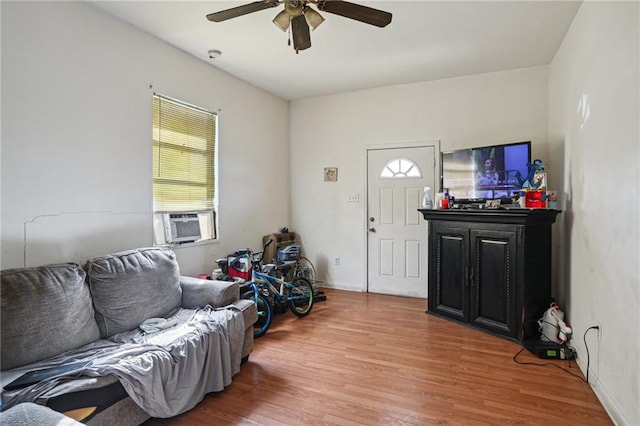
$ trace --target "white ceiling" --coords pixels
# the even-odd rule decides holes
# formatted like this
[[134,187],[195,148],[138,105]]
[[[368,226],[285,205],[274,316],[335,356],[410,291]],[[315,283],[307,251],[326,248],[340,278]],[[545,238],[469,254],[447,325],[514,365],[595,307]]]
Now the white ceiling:
[[[311,35],[312,47],[297,54],[287,43],[287,35],[271,22],[283,5],[218,23],[210,22],[204,17],[208,14],[247,3],[251,1],[89,1],[119,18],[216,67],[288,100],[354,90],[550,64],[580,5],[580,1],[367,1],[352,1],[393,13],[392,23],[383,29],[322,11],[325,21]],[[207,52],[216,48],[223,52],[219,59],[210,59]]]

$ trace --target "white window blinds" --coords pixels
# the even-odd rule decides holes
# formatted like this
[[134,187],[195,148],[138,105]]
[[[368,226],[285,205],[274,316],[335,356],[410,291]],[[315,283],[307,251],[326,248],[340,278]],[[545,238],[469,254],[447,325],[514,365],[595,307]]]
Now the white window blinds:
[[154,211],[185,211],[210,210],[214,209],[215,185],[215,143],[217,118],[217,114],[159,95],[153,95],[153,189]]

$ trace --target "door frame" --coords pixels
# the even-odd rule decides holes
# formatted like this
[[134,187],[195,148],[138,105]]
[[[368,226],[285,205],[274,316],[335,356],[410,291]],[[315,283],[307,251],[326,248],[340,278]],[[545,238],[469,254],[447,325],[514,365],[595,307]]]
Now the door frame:
[[364,225],[362,236],[362,242],[363,252],[365,259],[363,263],[363,275],[364,279],[362,291],[368,294],[369,290],[369,248],[368,227],[369,209],[368,201],[369,195],[368,191],[369,187],[368,171],[368,155],[369,151],[377,150],[430,147],[434,147],[434,161],[433,178],[439,188],[434,188],[434,192],[440,192],[440,177],[439,177],[441,150],[440,151],[441,140],[435,140],[413,141],[408,141],[391,143],[375,144],[366,144],[363,146],[364,172],[364,206],[362,215],[362,222]]

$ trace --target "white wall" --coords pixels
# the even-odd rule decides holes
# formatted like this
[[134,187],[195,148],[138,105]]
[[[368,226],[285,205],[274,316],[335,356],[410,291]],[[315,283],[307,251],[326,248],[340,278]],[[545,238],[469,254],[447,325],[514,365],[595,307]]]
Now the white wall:
[[[396,144],[419,141],[441,141],[441,150],[531,140],[533,155],[545,159],[547,155],[547,69],[541,67],[374,89],[294,101],[291,106],[292,218],[295,230],[301,234],[305,251],[318,268],[320,277],[330,286],[361,291],[365,289],[365,263],[366,213],[365,146],[372,144]],[[323,167],[338,166],[338,183],[323,183]],[[360,203],[347,203],[347,196],[353,193],[360,193]],[[335,257],[342,258],[339,267],[332,264]]]
[[616,423],[622,425],[640,425],[640,335],[639,240],[640,152],[639,65],[640,13],[639,2],[584,2],[550,67],[549,78],[549,139],[552,152],[564,161],[564,188],[567,200],[562,229],[563,298],[574,333],[573,344],[577,347],[579,365],[586,372],[586,351],[582,337],[588,327],[598,324],[602,326],[601,343],[593,330],[587,336],[591,358],[590,381],[596,393]]
[[151,153],[151,96],[154,91],[212,110],[221,109],[219,122],[220,162],[220,243],[177,249],[182,272],[191,275],[211,271],[216,258],[242,247],[260,248],[262,236],[275,231],[289,222],[288,152],[289,110],[288,102],[249,85],[126,24],[85,2],[2,2],[2,268],[29,266],[61,261],[81,261],[90,256],[152,244]]

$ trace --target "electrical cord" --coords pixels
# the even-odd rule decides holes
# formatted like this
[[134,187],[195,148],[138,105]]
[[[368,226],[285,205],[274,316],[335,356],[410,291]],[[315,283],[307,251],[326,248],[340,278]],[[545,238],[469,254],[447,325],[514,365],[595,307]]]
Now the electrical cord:
[[543,363],[525,362],[518,360],[517,358],[522,352],[526,348],[522,347],[513,357],[514,362],[521,365],[546,366],[553,366],[562,370],[573,376],[577,377],[581,380],[587,382],[584,378],[561,366],[554,363],[548,362]]
[[589,376],[590,360],[590,356],[588,346],[586,340],[586,335],[588,331],[594,329],[599,330],[599,326],[592,326],[588,328],[587,328],[584,333],[583,338],[586,350],[587,356],[586,378],[586,380],[587,384],[588,382]]
[[[583,337],[587,354],[586,379],[568,370],[561,366],[554,363],[549,362],[541,363],[527,362],[519,361],[517,358],[523,351],[526,348],[522,347],[513,357],[513,360],[518,364],[523,365],[546,366],[553,366],[562,370],[578,378],[586,383],[589,383],[589,379],[590,357],[588,346],[586,340],[586,336],[588,332],[593,329],[599,329],[599,326],[591,326],[585,330]],[[575,353],[575,349],[572,347],[567,345],[567,347]],[[572,365],[569,363],[570,367]]]

